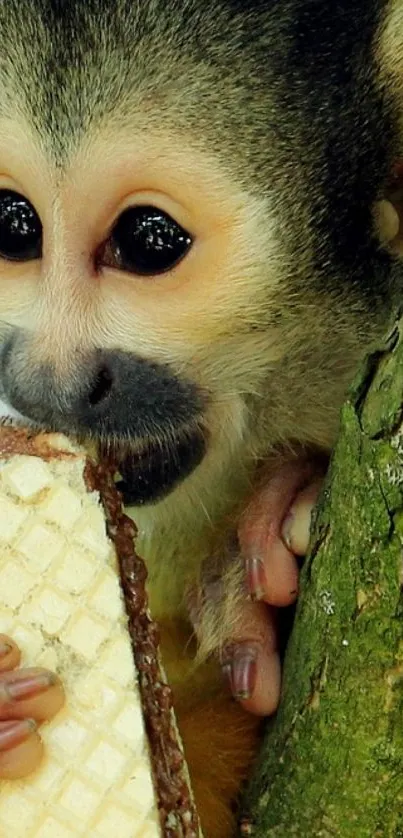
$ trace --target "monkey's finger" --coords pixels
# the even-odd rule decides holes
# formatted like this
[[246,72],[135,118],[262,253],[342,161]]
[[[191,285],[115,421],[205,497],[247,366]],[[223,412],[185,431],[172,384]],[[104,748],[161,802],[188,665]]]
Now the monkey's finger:
[[64,692],[60,681],[54,673],[38,668],[28,668],[15,671],[5,672],[0,675],[0,719],[4,721],[12,719],[17,720],[32,718],[38,723],[50,719],[62,708],[64,701]]
[[4,634],[0,634],[0,673],[13,669],[19,665],[21,656],[20,650],[13,640]]
[[276,538],[268,545],[266,555],[262,558],[246,559],[246,577],[247,587],[252,601],[263,601],[272,606],[283,607],[290,605],[296,600],[298,593],[299,569],[295,557],[287,548],[280,538]]
[[[310,497],[316,499],[322,477],[318,478],[316,473],[317,465],[303,461],[290,463],[278,471],[263,491],[256,496],[243,517],[239,529],[239,539],[246,564],[247,584],[252,600],[261,600],[276,606],[286,606],[295,601],[298,593],[298,567],[293,550],[285,544],[282,532],[285,520],[289,524],[289,510],[293,508],[293,520],[296,529],[294,538],[298,546],[304,543],[304,522],[307,517],[308,501]],[[306,499],[298,500],[302,492],[307,492]]]
[[27,776],[37,768],[41,761],[44,749],[43,744],[37,732],[35,721],[29,720],[16,720],[5,722],[0,722],[0,780],[14,780]]
[[277,633],[275,609],[263,605],[245,602],[237,622],[237,630],[223,651],[221,659],[223,671],[233,695],[249,712],[263,716],[270,715],[275,712],[279,702],[281,683],[281,668],[277,645]]

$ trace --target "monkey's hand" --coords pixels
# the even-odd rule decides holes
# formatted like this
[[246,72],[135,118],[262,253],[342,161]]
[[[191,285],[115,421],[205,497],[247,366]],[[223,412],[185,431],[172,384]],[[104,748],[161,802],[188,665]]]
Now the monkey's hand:
[[283,465],[255,496],[243,515],[238,528],[239,551],[226,558],[219,568],[216,559],[207,562],[203,570],[197,609],[191,608],[202,656],[218,654],[232,693],[248,711],[258,715],[270,715],[276,710],[280,696],[281,674],[279,643],[279,608],[293,604],[298,596],[298,558],[306,554],[309,544],[311,516],[323,479],[323,471],[318,471],[316,465],[308,462],[292,463]]
[[18,779],[26,776],[36,769],[42,759],[43,747],[37,727],[40,723],[51,719],[60,709],[64,702],[63,688],[56,675],[46,670],[38,668],[18,668],[20,660],[20,651],[14,642],[6,636],[0,634],[0,779]]

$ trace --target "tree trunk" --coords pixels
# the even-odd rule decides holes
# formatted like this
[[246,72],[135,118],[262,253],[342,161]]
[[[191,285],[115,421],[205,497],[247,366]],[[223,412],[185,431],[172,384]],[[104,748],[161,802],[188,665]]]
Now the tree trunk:
[[313,530],[312,549],[301,574],[301,594],[285,661],[282,703],[276,717],[270,725],[256,772],[248,791],[240,834],[261,838],[334,838],[369,838],[403,836],[403,540],[403,342],[396,331],[388,350],[370,359],[343,410],[341,430]]

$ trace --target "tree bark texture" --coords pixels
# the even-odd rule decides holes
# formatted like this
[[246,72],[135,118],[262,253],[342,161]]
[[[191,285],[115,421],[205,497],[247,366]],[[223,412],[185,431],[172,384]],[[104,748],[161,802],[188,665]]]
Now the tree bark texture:
[[285,663],[282,702],[274,721],[270,724],[260,760],[245,799],[245,816],[239,833],[257,838],[370,838],[403,836],[403,389],[403,345],[397,330],[387,350],[368,361],[343,410],[341,433],[332,460],[313,529],[312,548],[301,575],[301,593]]

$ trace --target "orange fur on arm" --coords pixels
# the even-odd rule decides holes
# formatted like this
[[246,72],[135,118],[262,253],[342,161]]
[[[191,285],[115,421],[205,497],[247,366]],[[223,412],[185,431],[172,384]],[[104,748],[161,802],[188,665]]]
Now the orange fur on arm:
[[247,777],[258,748],[261,720],[247,713],[229,696],[222,694],[197,705],[187,711],[181,704],[177,705],[178,724],[184,747],[198,811],[205,838],[231,838],[235,833],[235,816],[234,808],[244,781]]
[[211,662],[193,669],[195,646],[189,626],[179,621],[161,624],[161,644],[163,660],[174,695],[176,717],[184,748],[199,816],[205,838],[233,838],[236,821],[236,804],[244,781],[247,777],[258,749],[262,720],[246,712],[226,691],[221,672],[217,664]]

